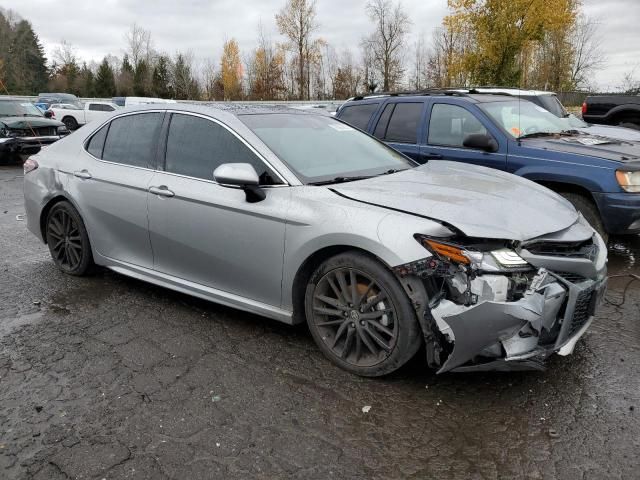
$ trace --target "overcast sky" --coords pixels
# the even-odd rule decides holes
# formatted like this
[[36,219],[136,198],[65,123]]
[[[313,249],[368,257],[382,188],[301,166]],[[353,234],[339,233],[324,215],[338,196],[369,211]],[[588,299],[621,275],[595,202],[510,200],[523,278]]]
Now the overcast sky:
[[[62,39],[72,44],[82,59],[99,61],[108,53],[121,57],[124,52],[124,35],[134,22],[151,32],[155,49],[173,54],[177,51],[191,51],[201,64],[208,58],[219,61],[223,40],[233,37],[239,41],[241,51],[247,52],[255,46],[260,23],[267,35],[275,41],[281,41],[275,26],[274,15],[286,0],[136,0],[0,0],[0,6],[14,10],[33,24],[49,56]],[[607,66],[596,74],[595,83],[603,89],[620,87],[624,73],[636,68],[636,77],[640,77],[640,0],[584,0],[586,14],[600,23],[599,31]],[[356,54],[361,37],[372,28],[363,10],[367,0],[317,0],[317,19],[320,26],[317,33],[337,49],[350,48]],[[402,0],[413,21],[411,44],[421,32],[428,38],[435,27],[439,26],[446,12],[446,0]]]

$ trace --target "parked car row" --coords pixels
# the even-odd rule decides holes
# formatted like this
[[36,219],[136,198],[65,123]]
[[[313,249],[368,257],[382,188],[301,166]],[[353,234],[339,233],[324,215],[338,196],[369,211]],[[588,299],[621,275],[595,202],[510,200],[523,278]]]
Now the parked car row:
[[[543,117],[535,105],[506,96],[453,94],[362,98],[347,103],[334,118],[308,110],[227,105],[151,105],[128,111],[115,111],[30,158],[25,164],[24,193],[28,229],[48,245],[54,262],[65,273],[83,276],[94,263],[151,283],[292,324],[306,321],[319,348],[335,364],[358,375],[381,376],[402,367],[424,344],[428,365],[439,372],[454,371],[540,369],[548,355],[569,354],[589,326],[605,289],[607,248],[602,239],[570,203],[544,186],[494,168],[519,172],[529,160],[535,167],[540,161],[538,150],[547,150],[556,162],[547,166],[576,170],[598,162],[581,138],[560,132],[560,119],[547,112]],[[624,165],[616,151],[608,162]]]

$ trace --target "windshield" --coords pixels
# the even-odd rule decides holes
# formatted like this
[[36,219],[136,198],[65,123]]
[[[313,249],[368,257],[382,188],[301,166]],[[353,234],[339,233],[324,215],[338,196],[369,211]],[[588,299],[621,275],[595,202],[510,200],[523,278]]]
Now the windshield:
[[562,104],[556,96],[546,94],[548,95],[540,95],[537,97],[541,105],[557,117],[562,118],[568,116],[568,113]]
[[360,177],[379,175],[390,171],[403,170],[414,167],[415,163],[371,137],[345,124],[327,116],[298,114],[258,114],[256,115],[241,115],[240,118],[277,156],[289,166],[304,183],[326,182],[337,178]]
[[542,133],[561,133],[570,128],[569,124],[565,118],[559,118],[542,107],[525,100],[504,102],[493,102],[478,104],[493,120],[512,136],[516,138],[526,135],[530,135]]
[[15,101],[10,101],[2,100],[0,103],[0,117],[17,116],[34,116],[41,117],[43,116],[40,110],[34,105],[32,103]]

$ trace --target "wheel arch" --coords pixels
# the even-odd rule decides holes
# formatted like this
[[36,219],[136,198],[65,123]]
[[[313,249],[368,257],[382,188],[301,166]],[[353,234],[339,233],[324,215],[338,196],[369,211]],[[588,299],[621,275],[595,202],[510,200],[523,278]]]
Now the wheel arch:
[[[45,244],[47,243],[46,236],[46,221],[50,211],[57,204],[64,201],[69,202],[82,218],[82,214],[80,210],[74,201],[70,198],[60,193],[49,199],[44,206],[41,211],[39,221],[39,226],[42,237]],[[86,223],[85,224],[85,228],[87,228]],[[89,234],[88,229],[87,230],[87,234]]]
[[366,255],[378,261],[391,271],[391,267],[382,259],[378,256],[365,249],[351,245],[342,244],[336,245],[326,246],[310,254],[300,265],[294,277],[291,291],[293,310],[293,324],[306,322],[305,315],[304,300],[306,288],[309,280],[314,271],[325,261],[330,258],[346,252],[353,251]]
[[608,113],[607,118],[612,124],[616,124],[626,119],[635,119],[636,121],[640,121],[640,107],[626,106],[621,106],[613,109]]

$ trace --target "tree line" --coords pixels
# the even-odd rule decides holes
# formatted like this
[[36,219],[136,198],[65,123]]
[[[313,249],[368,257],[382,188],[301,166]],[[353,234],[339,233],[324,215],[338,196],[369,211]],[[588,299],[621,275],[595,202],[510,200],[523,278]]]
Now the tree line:
[[225,41],[218,62],[196,63],[193,53],[179,52],[173,55],[157,51],[150,32],[135,23],[126,34],[122,57],[107,54],[99,64],[80,60],[72,45],[63,41],[47,62],[40,42],[30,23],[10,12],[0,10],[0,79],[12,94],[34,94],[44,90],[68,92],[84,97],[145,96],[180,99],[223,100],[243,100],[341,99],[367,92],[482,85],[513,86],[551,90],[569,90],[587,88],[594,72],[604,65],[596,24],[584,16],[580,0],[448,0],[449,13],[428,40],[423,34],[412,37],[413,24],[420,21],[411,16],[399,0],[370,0],[363,6],[371,24],[357,50],[335,48],[320,36],[315,0],[283,0],[284,4],[273,18],[281,39],[273,42],[260,27],[254,49],[243,53],[234,37]]

